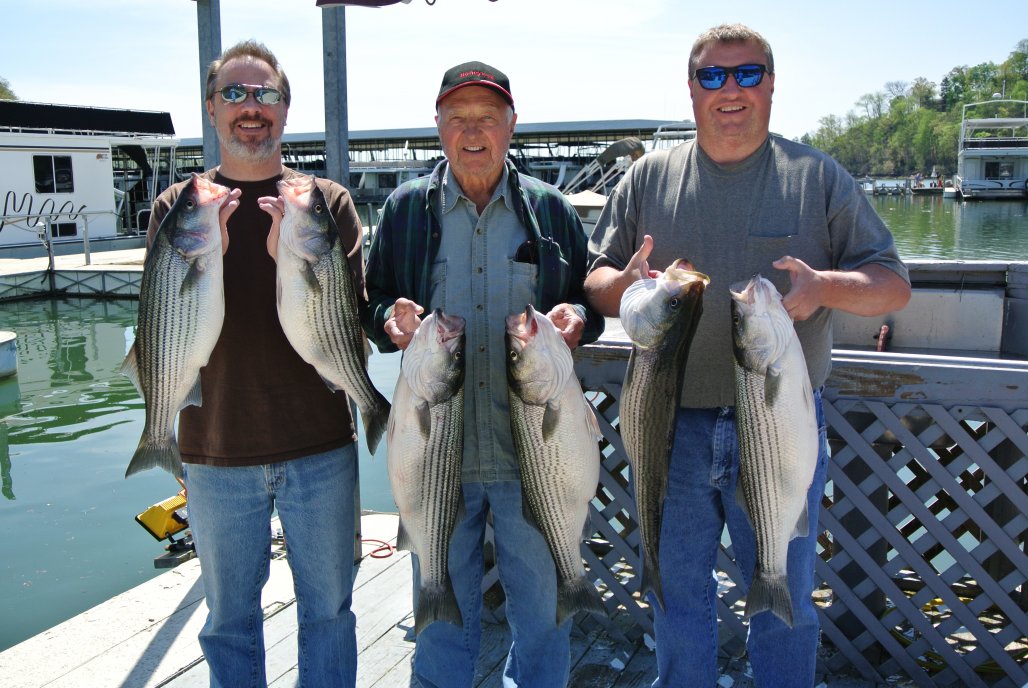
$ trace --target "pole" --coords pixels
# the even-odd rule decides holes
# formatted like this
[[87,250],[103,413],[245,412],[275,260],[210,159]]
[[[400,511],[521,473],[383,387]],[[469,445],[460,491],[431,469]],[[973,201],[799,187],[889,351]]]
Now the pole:
[[197,18],[201,103],[201,117],[203,140],[204,168],[210,169],[220,164],[220,153],[215,129],[209,119],[206,107],[206,83],[207,67],[221,52],[220,13],[220,0],[195,0],[197,4]]
[[345,23],[345,7],[341,5],[322,7],[325,110],[326,176],[349,188],[348,129]]

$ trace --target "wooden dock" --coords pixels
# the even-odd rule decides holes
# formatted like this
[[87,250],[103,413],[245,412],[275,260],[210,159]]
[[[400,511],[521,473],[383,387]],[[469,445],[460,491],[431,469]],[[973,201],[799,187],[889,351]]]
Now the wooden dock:
[[[207,615],[198,560],[194,559],[13,647],[0,654],[0,675],[6,688],[196,688],[208,686],[208,671],[196,637]],[[395,543],[396,514],[365,514],[362,518],[364,554],[356,581],[352,608],[357,618],[358,669],[357,685],[362,688],[397,688],[411,685],[410,665],[414,650],[410,553],[385,548],[376,541]],[[633,641],[614,638],[597,624],[579,617],[572,635],[572,668],[569,686],[576,688],[644,688],[655,679],[655,656],[648,638]],[[263,592],[268,684],[271,688],[287,688],[295,685],[297,646],[296,610],[291,577],[283,550],[278,547],[271,562],[271,577]],[[482,648],[476,669],[475,688],[498,688],[511,638],[507,625],[483,622]],[[753,685],[743,659],[725,656],[721,661],[724,671],[719,687],[749,688]],[[869,688],[872,684],[850,675],[819,676],[818,688]]]
[[[206,617],[199,563],[195,558],[84,613],[0,653],[0,675],[6,688],[111,688],[190,688],[208,685],[208,672],[196,637]],[[384,549],[376,540],[395,542],[396,514],[366,514],[362,519],[364,554],[355,585],[353,608],[357,618],[358,686],[385,688],[410,685],[410,662],[414,652],[410,553]],[[273,688],[294,686],[297,676],[296,610],[290,571],[280,548],[271,562],[271,577],[263,592],[268,681]],[[575,632],[573,685],[634,687],[648,685],[654,675],[654,654],[643,646],[623,647],[595,631],[588,633]],[[498,686],[511,636],[505,625],[488,623],[483,626],[483,646],[476,673],[476,686]]]

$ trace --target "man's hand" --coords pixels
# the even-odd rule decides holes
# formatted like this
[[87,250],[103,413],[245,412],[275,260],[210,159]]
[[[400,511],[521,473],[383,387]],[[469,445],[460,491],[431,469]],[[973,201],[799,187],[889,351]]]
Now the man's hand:
[[425,311],[423,307],[408,299],[400,297],[395,301],[391,315],[384,323],[384,332],[399,349],[404,350],[408,347],[416,330],[421,322],[419,315]]
[[227,224],[228,220],[238,207],[242,191],[237,188],[233,188],[228,194],[222,204],[219,211],[219,220],[222,242],[222,253],[223,255],[228,251],[229,239]]
[[284,199],[280,196],[276,197],[268,196],[258,197],[258,206],[264,211],[272,217],[272,224],[267,239],[267,249],[270,256],[277,262],[277,253],[280,231],[281,220],[284,216]]
[[547,316],[556,327],[567,345],[572,350],[576,348],[580,341],[585,325],[584,321],[570,304],[562,303],[550,310]]
[[790,256],[784,256],[771,264],[774,268],[787,271],[790,277],[791,287],[788,293],[783,296],[783,303],[790,317],[795,321],[807,320],[822,304],[820,293],[821,279],[818,273],[801,260]]

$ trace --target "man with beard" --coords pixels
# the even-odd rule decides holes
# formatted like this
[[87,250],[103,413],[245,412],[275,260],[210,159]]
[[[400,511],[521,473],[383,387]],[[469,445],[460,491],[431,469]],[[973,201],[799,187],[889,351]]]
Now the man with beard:
[[[299,683],[307,688],[355,686],[357,657],[352,600],[356,434],[345,393],[330,391],[314,369],[300,358],[284,335],[277,316],[275,252],[282,209],[276,182],[299,175],[282,165],[281,140],[290,102],[290,83],[274,55],[260,43],[247,40],[228,49],[208,67],[205,107],[218,137],[222,163],[202,176],[232,190],[221,210],[224,257],[225,319],[219,340],[201,376],[202,406],[189,406],[180,412],[179,437],[189,509],[189,520],[201,565],[209,615],[198,637],[210,670],[210,686],[266,686],[261,591],[269,576],[270,518],[276,507],[286,538],[297,601]],[[345,248],[358,247],[350,261],[360,299],[364,298],[360,223],[348,192],[336,182],[318,179]],[[187,182],[173,185],[156,200],[149,230],[150,239]]]

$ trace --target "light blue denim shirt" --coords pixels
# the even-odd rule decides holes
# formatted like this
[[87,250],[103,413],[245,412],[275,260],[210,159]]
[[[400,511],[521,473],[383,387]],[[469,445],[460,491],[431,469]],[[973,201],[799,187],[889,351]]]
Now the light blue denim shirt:
[[442,220],[441,244],[432,272],[432,303],[439,305],[447,312],[465,317],[466,325],[465,413],[463,476],[464,482],[485,482],[520,479],[510,427],[506,371],[505,332],[507,315],[524,311],[527,304],[534,302],[538,265],[513,261],[517,247],[529,238],[529,232],[518,220],[509,197],[506,168],[493,196],[481,215],[463,192],[448,166],[438,198],[437,214]]

